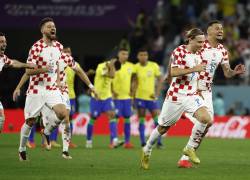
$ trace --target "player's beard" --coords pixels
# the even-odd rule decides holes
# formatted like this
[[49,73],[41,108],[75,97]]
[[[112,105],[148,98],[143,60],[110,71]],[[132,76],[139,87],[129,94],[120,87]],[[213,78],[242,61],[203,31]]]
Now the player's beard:
[[3,55],[5,51],[6,47],[5,46],[1,46],[0,49],[0,55]]
[[52,41],[57,39],[56,33],[52,34],[54,33],[48,32],[50,33],[46,34],[46,37],[50,40]]

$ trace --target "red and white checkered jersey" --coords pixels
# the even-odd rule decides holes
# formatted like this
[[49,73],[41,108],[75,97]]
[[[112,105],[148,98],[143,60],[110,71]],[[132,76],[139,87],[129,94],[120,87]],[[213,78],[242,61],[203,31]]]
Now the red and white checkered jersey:
[[74,69],[75,67],[76,69],[76,64],[74,60],[73,61],[73,57],[64,53],[63,52],[59,62],[59,67],[60,77],[60,81],[62,86],[60,90],[61,90],[62,94],[66,93],[67,94],[69,93],[68,88],[68,86],[66,82],[66,75],[65,70],[68,66]]
[[13,63],[12,62],[6,55],[0,55],[0,71],[1,73],[2,69],[5,65],[9,65]]
[[198,85],[198,89],[203,90],[211,90],[211,86],[213,81],[213,78],[216,70],[219,64],[224,64],[229,63],[228,52],[224,47],[222,44],[218,44],[217,47],[211,47],[211,46],[207,40],[206,40],[200,52],[202,57],[202,62],[206,64],[206,70],[201,72],[200,73]]
[[[199,74],[196,72],[176,77],[172,77],[172,81],[171,82],[170,87],[167,93],[167,98],[171,99],[173,101],[178,101],[178,97],[185,95],[191,95],[196,93],[197,91],[197,83]],[[195,66],[201,63],[202,61],[201,57],[199,53],[195,53],[195,54],[190,52],[186,49],[186,45],[182,45],[178,47],[172,52],[171,59],[171,67],[175,67],[183,69],[193,68]]]
[[69,66],[74,67],[74,62],[71,62],[62,52],[63,46],[58,41],[54,41],[52,42],[52,46],[48,46],[42,39],[38,41],[30,48],[29,55],[26,63],[31,63],[36,64],[38,68],[44,68],[48,66],[49,66],[49,72],[39,74],[30,76],[29,89],[28,87],[27,94],[36,94],[40,93],[44,90],[54,90],[59,89],[56,87],[57,73],[57,65],[61,59],[62,60],[69,64]]

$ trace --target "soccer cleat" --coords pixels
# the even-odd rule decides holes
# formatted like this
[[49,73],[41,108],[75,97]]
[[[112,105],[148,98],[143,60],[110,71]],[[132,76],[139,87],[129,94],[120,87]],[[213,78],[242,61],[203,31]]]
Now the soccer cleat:
[[148,153],[148,155],[142,150],[141,164],[141,168],[145,169],[143,170],[148,170],[149,168],[149,160],[150,156]]
[[55,141],[51,141],[51,146],[56,148],[60,148],[62,146],[59,144]]
[[70,156],[68,151],[64,151],[62,152],[62,156],[64,159],[68,159],[68,160],[73,158]]
[[76,148],[77,146],[77,145],[71,142],[69,144],[69,148]]
[[21,151],[23,152],[19,152],[19,160],[22,161],[26,161],[27,159],[26,155],[26,151]]
[[34,149],[36,146],[37,145],[33,142],[28,141],[26,144],[27,147],[31,149]]
[[177,164],[179,168],[192,168],[193,166],[191,162],[188,161],[190,160],[179,160]]
[[85,147],[88,149],[94,148],[93,147],[92,141],[86,141],[86,143]]
[[189,157],[190,161],[196,164],[200,164],[200,160],[197,156],[194,149],[192,148],[185,147],[183,150],[183,154]]
[[50,141],[49,136],[44,134],[45,133],[41,133],[41,135],[44,140],[45,149],[49,151],[51,150],[51,145]]
[[124,141],[123,141],[117,140],[119,141],[113,142],[113,147],[116,148],[117,148],[123,145],[124,143]]
[[129,142],[127,143],[125,143],[124,146],[125,149],[130,149],[134,148],[134,145]]

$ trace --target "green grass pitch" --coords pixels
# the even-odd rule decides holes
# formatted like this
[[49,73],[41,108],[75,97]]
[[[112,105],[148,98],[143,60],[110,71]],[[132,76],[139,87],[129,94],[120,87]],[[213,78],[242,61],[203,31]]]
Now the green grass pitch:
[[[19,142],[19,134],[0,134],[0,180],[7,180],[11,179],[16,180],[28,179],[35,180],[41,179],[50,180],[63,180],[67,179],[72,180],[146,180],[202,180],[246,180],[250,179],[250,140],[220,139],[213,139],[209,138],[203,141],[198,153],[201,160],[201,164],[195,168],[189,169],[179,169],[176,164],[181,154],[182,149],[186,143],[188,139],[187,137],[174,137],[164,138],[164,149],[160,150],[154,149],[151,157],[150,166],[150,170],[147,171],[140,169],[140,162],[141,150],[138,137],[133,137],[132,141],[136,147],[130,150],[121,148],[117,149],[108,149],[109,136],[94,136],[94,149],[85,149],[85,137],[81,136],[74,136],[73,139],[75,143],[79,145],[77,149],[71,149],[70,152],[73,158],[72,160],[66,160],[61,157],[61,149],[53,149],[50,151],[46,151],[38,147],[34,149],[28,149],[28,154],[30,161],[26,162],[19,162],[18,157],[17,150]],[[40,142],[40,138],[38,134],[35,141]]]

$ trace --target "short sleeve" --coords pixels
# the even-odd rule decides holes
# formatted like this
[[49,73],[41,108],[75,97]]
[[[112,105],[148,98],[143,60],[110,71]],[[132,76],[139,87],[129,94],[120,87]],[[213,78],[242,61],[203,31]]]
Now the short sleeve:
[[160,68],[158,64],[156,63],[154,63],[154,72],[156,77],[160,76],[161,74]]
[[61,56],[61,60],[63,60],[70,68],[75,69],[77,65],[76,64],[72,56],[68,55],[64,53],[63,52]]

